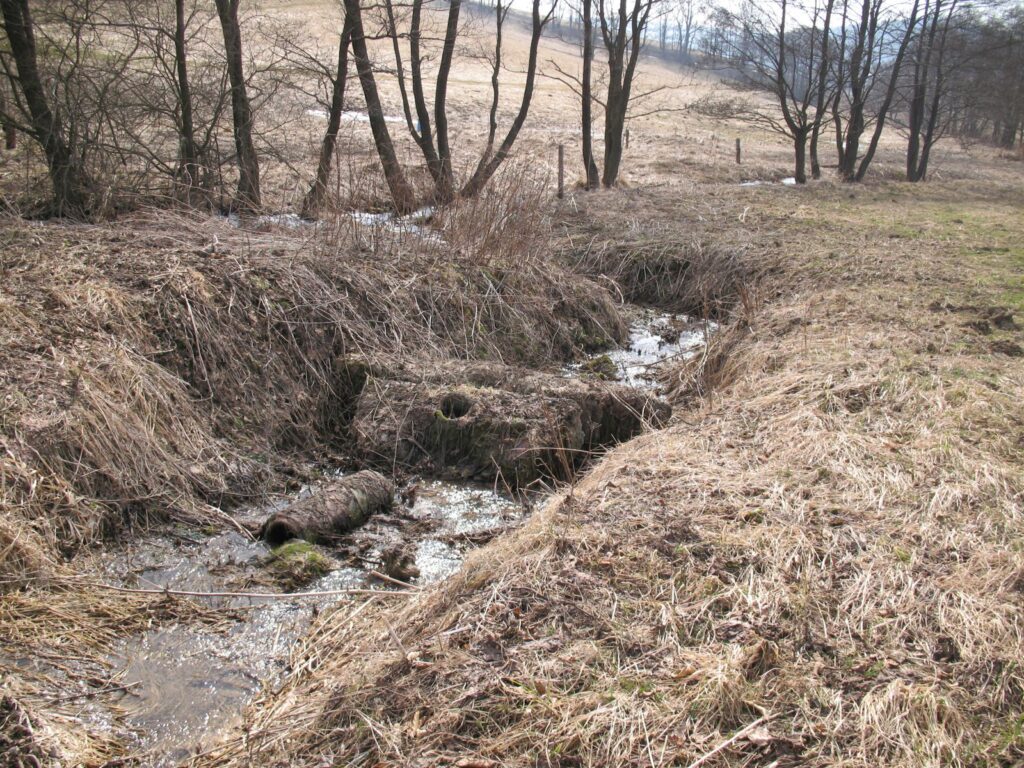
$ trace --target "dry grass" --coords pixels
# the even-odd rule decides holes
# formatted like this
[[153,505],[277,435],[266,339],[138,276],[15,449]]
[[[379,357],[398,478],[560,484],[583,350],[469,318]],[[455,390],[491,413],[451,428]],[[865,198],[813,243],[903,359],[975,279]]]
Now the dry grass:
[[[647,106],[673,109],[632,120],[621,190],[572,197],[552,213],[549,198],[556,144],[578,158],[577,101],[555,80],[542,79],[514,161],[485,197],[437,214],[443,246],[332,217],[314,233],[272,225],[236,230],[224,222],[158,211],[99,227],[34,226],[7,218],[0,227],[0,659],[0,741],[30,762],[53,750],[69,763],[97,764],[131,753],[112,730],[81,722],[81,700],[60,698],[87,676],[95,693],[116,685],[104,655],[116,638],[153,622],[221,620],[185,604],[96,593],[66,582],[93,567],[78,549],[107,535],[133,533],[153,517],[231,524],[222,509],[290,483],[309,460],[335,450],[347,408],[334,360],[351,353],[549,364],[624,333],[613,302],[621,297],[720,318],[724,326],[704,356],[667,374],[669,395],[685,408],[671,428],[621,447],[523,527],[476,554],[458,575],[401,606],[345,605],[321,619],[294,656],[289,680],[250,708],[247,733],[195,762],[208,765],[793,765],[1019,765],[1024,759],[1022,484],[1024,433],[1019,329],[979,331],[994,304],[1024,312],[1020,168],[981,147],[937,146],[934,183],[919,187],[876,181],[899,173],[901,139],[884,136],[870,187],[737,188],[739,180],[791,175],[789,144],[739,123],[674,111],[718,91],[715,80],[645,61],[637,88],[660,91]],[[268,117],[293,118],[263,176],[271,206],[296,209],[323,125],[296,96]],[[355,121],[343,129],[344,162],[334,182],[340,208],[377,208],[385,197],[368,127]],[[465,59],[454,74],[451,110],[460,167],[470,167],[481,140],[490,73],[483,59]],[[27,144],[0,163],[0,187],[19,188],[45,176]],[[280,1],[268,13],[310,21],[325,44],[333,44],[322,1]],[[527,37],[511,26],[502,113],[514,102]],[[541,58],[572,69],[578,58],[571,45],[546,40]],[[403,135],[398,151],[415,178],[416,150]],[[393,84],[381,76],[386,111],[399,111]],[[32,673],[14,661],[32,656],[44,664]],[[736,136],[743,139],[744,164],[731,159]],[[75,654],[83,667],[47,667]]]
[[[403,606],[325,617],[294,660],[299,671],[282,691],[254,707],[246,737],[199,762],[204,765],[682,765],[1010,766],[1024,761],[1022,730],[1024,679],[1023,423],[1018,412],[1024,384],[1021,359],[990,353],[991,338],[963,326],[973,315],[929,310],[936,298],[977,308],[1002,303],[1018,283],[1024,221],[1012,202],[1020,187],[992,189],[967,184],[914,188],[888,184],[855,193],[825,187],[783,198],[769,189],[728,201],[707,226],[736,222],[736,209],[758,206],[745,231],[756,251],[786,258],[764,289],[773,298],[749,318],[749,329],[708,380],[719,388],[671,427],[613,450],[579,485],[555,499],[524,528],[478,552],[456,576]],[[916,233],[900,232],[898,211],[913,201]]]
[[547,226],[525,190],[504,188],[504,195],[485,195],[473,208],[453,210],[441,228],[450,245],[424,243],[413,236],[360,227],[344,216],[308,233],[237,230],[224,223],[164,213],[102,227],[32,226],[9,219],[5,224],[4,289],[0,302],[4,407],[0,475],[4,515],[0,529],[0,578],[9,583],[40,575],[52,559],[123,528],[170,515],[194,521],[221,519],[220,509],[261,495],[299,460],[315,457],[342,440],[337,416],[349,405],[337,387],[335,361],[348,353],[414,353],[537,364],[570,359],[581,350],[619,339],[624,330],[606,289],[572,278],[543,256]]

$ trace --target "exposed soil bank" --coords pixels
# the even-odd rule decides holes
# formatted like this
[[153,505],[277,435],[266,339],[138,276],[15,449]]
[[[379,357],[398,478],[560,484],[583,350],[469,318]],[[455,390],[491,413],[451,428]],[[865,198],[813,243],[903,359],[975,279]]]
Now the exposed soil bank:
[[[809,209],[797,218],[766,188],[757,213],[746,217],[749,236],[767,251],[784,240],[788,255],[769,291],[776,299],[748,318],[748,331],[729,340],[732,362],[717,369],[719,388],[683,421],[615,449],[571,491],[557,498],[522,528],[481,550],[452,578],[404,604],[370,609],[361,623],[325,617],[299,657],[302,669],[279,694],[253,710],[248,735],[200,762],[212,766],[305,764],[534,766],[538,765],[1015,765],[1024,758],[1021,735],[1024,641],[1024,511],[1024,425],[1019,417],[1024,381],[1021,359],[989,352],[992,338],[962,324],[970,318],[928,309],[935,300],[980,307],[1020,305],[1019,276],[1024,219],[1014,205],[970,187],[892,187],[860,191],[854,204],[845,189],[802,200]],[[916,237],[889,238],[909,204],[922,225]],[[723,206],[709,226],[734,226],[749,198]],[[678,381],[693,381],[713,351],[678,373]],[[679,220],[687,203],[661,202]],[[1019,344],[1021,330],[1004,330],[999,338]]]
[[533,372],[497,364],[448,362],[432,371],[380,366],[354,360],[343,364],[350,370],[368,370],[357,396],[351,428],[357,455],[378,466],[413,470],[433,475],[493,482],[512,489],[524,488],[545,480],[570,480],[585,461],[608,446],[628,440],[649,427],[666,424],[672,408],[651,393],[617,383],[566,378],[562,375]]

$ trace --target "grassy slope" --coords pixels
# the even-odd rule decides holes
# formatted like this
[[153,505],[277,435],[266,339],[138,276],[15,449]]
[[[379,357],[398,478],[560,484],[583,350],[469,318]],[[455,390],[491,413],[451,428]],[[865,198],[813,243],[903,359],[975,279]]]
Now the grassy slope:
[[663,432],[624,445],[523,529],[479,552],[455,578],[398,608],[381,609],[372,622],[349,622],[345,611],[326,618],[298,658],[302,671],[285,691],[255,709],[256,738],[210,760],[247,765],[254,751],[260,764],[471,765],[687,765],[740,733],[703,765],[1013,765],[1023,760],[1024,638],[1023,359],[993,351],[993,342],[1024,342],[1022,330],[979,331],[965,327],[992,306],[1011,304],[1022,320],[1021,185],[994,187],[964,182],[913,187],[894,183],[862,188],[731,190],[710,201],[639,192],[625,198],[600,195],[588,205],[612,226],[642,216],[746,238],[751,248],[780,256],[782,267],[763,288],[765,302],[731,352],[732,380]]

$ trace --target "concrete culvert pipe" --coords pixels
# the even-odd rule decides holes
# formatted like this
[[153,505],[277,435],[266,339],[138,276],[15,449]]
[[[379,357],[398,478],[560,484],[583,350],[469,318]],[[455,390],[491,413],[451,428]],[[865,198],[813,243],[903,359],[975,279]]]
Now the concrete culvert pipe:
[[270,545],[275,547],[293,538],[300,538],[315,543],[325,543],[362,525],[374,514],[391,509],[395,492],[394,482],[378,472],[367,470],[337,479],[306,499],[301,500],[270,516],[260,529],[260,537]]

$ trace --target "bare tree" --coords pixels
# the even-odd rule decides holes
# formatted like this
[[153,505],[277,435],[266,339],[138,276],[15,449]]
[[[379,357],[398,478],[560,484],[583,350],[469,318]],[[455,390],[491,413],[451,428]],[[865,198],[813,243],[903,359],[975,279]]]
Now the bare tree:
[[17,146],[17,127],[12,119],[8,117],[8,103],[2,83],[0,83],[0,128],[2,130],[4,141],[4,148],[9,151],[14,150]]
[[348,70],[348,57],[352,33],[352,25],[350,18],[346,15],[338,45],[337,66],[331,82],[331,101],[328,113],[328,124],[321,145],[315,178],[303,201],[302,210],[302,218],[314,219],[318,216],[327,193],[327,185],[336,148],[343,110]]
[[592,105],[593,101],[592,82],[592,64],[594,56],[594,28],[592,16],[593,0],[583,0],[583,58],[581,88],[582,113],[581,117],[582,129],[582,150],[586,179],[585,188],[589,190],[597,189],[600,182],[600,174],[594,157],[592,131]]
[[189,187],[197,185],[199,177],[199,152],[196,140],[193,112],[193,102],[188,72],[186,0],[175,0],[175,17],[174,46],[179,109],[180,162],[181,174]]
[[[24,130],[36,140],[44,151],[53,190],[54,206],[56,215],[77,217],[87,215],[88,177],[79,156],[73,152],[66,135],[64,121],[51,105],[40,73],[33,22],[28,0],[0,0],[0,10],[14,68],[4,61],[5,71],[14,89],[17,106],[28,122]],[[5,112],[5,119],[8,124],[14,124],[13,116]]]
[[927,175],[932,146],[947,132],[954,115],[954,110],[948,94],[950,73],[964,62],[967,52],[961,48],[954,50],[954,26],[959,10],[958,0],[925,0],[921,18],[921,27],[912,50],[913,63],[907,109],[907,122],[908,140],[906,162],[907,180],[912,182],[923,181]]
[[[427,0],[412,0],[407,32],[398,19],[392,0],[383,0],[383,35],[389,37],[407,130],[420,149],[434,185],[433,198],[436,203],[446,203],[454,199],[457,188],[447,106],[448,87],[460,33],[461,0],[450,0],[433,89],[433,103],[428,105],[424,67],[428,54],[424,45],[423,14]],[[489,112],[487,141],[472,173],[459,190],[462,196],[474,196],[482,190],[510,153],[527,118],[535,87],[540,41],[545,28],[554,17],[555,4],[542,14],[540,0],[533,0],[531,11],[531,39],[525,82],[518,110],[502,139],[498,143],[498,115],[504,25],[509,12],[509,5],[499,0],[495,5],[495,48],[490,60],[492,97]],[[386,167],[390,161],[386,158],[394,152],[383,113],[370,107],[376,93],[366,93],[367,84],[375,92],[373,71],[368,65],[366,73],[360,72],[368,107],[368,116],[377,141],[378,153]],[[403,48],[404,39],[408,39],[408,79]],[[354,38],[353,43],[357,59],[360,55]],[[352,0],[346,6],[357,4]]]
[[400,213],[408,213],[415,209],[415,193],[406,178],[398,159],[386,122],[369,56],[360,0],[345,0],[346,20],[351,19],[351,45],[367,109],[367,113],[381,165],[396,210]]
[[686,60],[689,60],[697,8],[696,0],[678,0],[675,7],[677,34],[677,38],[680,52]]
[[601,35],[607,55],[608,73],[608,88],[605,103],[604,144],[604,164],[602,183],[605,187],[612,187],[617,183],[623,150],[623,136],[636,68],[652,12],[659,0],[620,0],[616,8],[612,4],[612,0],[597,0]]
[[[905,56],[916,26],[920,0],[913,0],[905,17],[890,11],[885,0],[862,0],[860,14],[855,24],[849,18],[848,0],[844,0],[840,31],[841,51],[837,72],[836,94],[833,100],[833,118],[835,122],[840,175],[846,182],[862,181],[876,151],[896,90]],[[861,154],[861,140],[873,123],[873,128],[867,149]],[[845,57],[846,47],[850,47],[849,61]]]
[[826,9],[822,32],[820,36],[820,56],[817,71],[817,91],[815,103],[815,117],[811,130],[809,148],[812,177],[818,180],[821,176],[821,165],[819,157],[819,140],[822,128],[826,125],[826,105],[830,98],[830,75],[833,65],[830,45],[832,38],[832,16],[836,0],[826,0]]
[[501,4],[498,0],[496,18],[496,45],[492,76],[492,99],[488,142],[474,173],[462,188],[463,196],[473,196],[480,192],[509,154],[527,118],[535,87],[540,42],[544,29],[554,15],[556,7],[553,3],[545,14],[541,13],[541,0],[533,0],[531,18],[531,39],[525,82],[518,111],[497,151],[493,150],[497,125],[496,118],[499,99],[499,78],[501,63],[501,31],[504,18]]
[[792,18],[795,6],[792,0],[777,0],[776,6],[764,7],[749,4],[747,13],[743,17],[732,15],[733,23],[740,31],[732,39],[746,42],[732,53],[747,86],[770,92],[775,103],[773,110],[754,108],[746,118],[790,138],[794,146],[796,182],[801,184],[807,181],[806,163],[808,138],[819,131],[826,112],[824,108],[826,81],[829,64],[827,40],[831,23],[834,0],[825,0],[824,7],[816,4],[806,16],[803,24],[795,23]]
[[240,0],[215,0],[223,34],[231,94],[233,129],[239,175],[235,205],[244,211],[258,211],[261,206],[260,171],[259,160],[253,140],[253,129],[254,117],[247,90],[247,84],[243,67],[243,45],[238,15]]

